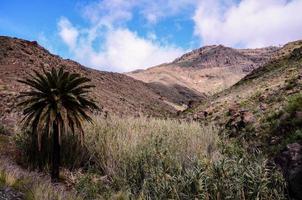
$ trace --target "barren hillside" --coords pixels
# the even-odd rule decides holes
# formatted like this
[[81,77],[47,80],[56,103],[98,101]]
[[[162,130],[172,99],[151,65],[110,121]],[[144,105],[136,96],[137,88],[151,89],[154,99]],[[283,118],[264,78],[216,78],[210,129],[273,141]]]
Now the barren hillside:
[[[164,87],[169,88],[173,88],[175,94],[183,94],[178,88],[180,87],[188,91],[187,96],[193,96],[197,95],[201,96],[205,93],[210,95],[223,90],[233,85],[250,72],[269,61],[280,49],[276,47],[271,47],[256,49],[234,49],[220,45],[213,45],[204,47],[185,54],[171,63],[169,63],[153,67],[146,70],[139,70],[128,73],[127,75],[150,84],[156,91],[159,88],[154,88],[154,85],[162,85],[161,89],[159,93],[165,95]],[[181,103],[181,99],[185,104],[188,98],[179,98],[180,101],[175,103]]]
[[146,115],[161,116],[166,116],[175,113],[174,108],[162,101],[160,96],[153,91],[147,84],[122,74],[117,73],[103,72],[87,68],[71,60],[66,60],[51,54],[45,49],[35,42],[1,36],[0,39],[0,97],[1,101],[0,110],[0,120],[10,124],[14,124],[17,117],[17,111],[15,107],[16,103],[16,97],[20,91],[26,89],[21,85],[16,80],[24,77],[34,69],[36,70],[49,69],[52,67],[58,67],[62,66],[70,71],[79,73],[91,79],[94,85],[96,86],[93,92],[93,97],[104,110],[113,113],[123,115],[137,115],[141,113]]

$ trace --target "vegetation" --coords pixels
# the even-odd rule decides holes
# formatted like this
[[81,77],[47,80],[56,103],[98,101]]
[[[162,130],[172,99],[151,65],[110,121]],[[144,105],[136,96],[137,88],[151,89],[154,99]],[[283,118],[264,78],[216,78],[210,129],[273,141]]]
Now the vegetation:
[[[202,106],[207,115],[202,123],[165,119],[167,120],[142,117],[137,118],[131,117],[121,118],[116,116],[102,117],[97,115],[94,119],[95,124],[83,123],[82,130],[86,132],[83,140],[72,134],[71,128],[61,136],[62,147],[61,166],[70,170],[68,174],[62,174],[62,178],[75,189],[80,198],[87,199],[213,199],[217,200],[226,199],[285,199],[289,189],[282,174],[269,157],[279,152],[286,145],[302,139],[302,103],[300,67],[300,50],[295,53],[294,59],[288,56],[269,63],[264,67],[258,69],[230,89],[214,96]],[[30,129],[21,131],[14,137],[16,146],[21,153],[17,158],[22,164],[35,168],[46,169],[50,168],[48,160],[52,158],[52,141],[47,134],[37,135]],[[36,186],[32,190],[36,197],[48,199],[47,195],[51,194],[46,185]],[[235,134],[224,137],[227,131],[225,124],[229,120],[231,127],[242,124]],[[218,122],[224,129],[222,130],[212,125],[212,121]],[[195,108],[189,108],[187,112],[197,113]],[[43,148],[39,152],[40,144]],[[253,87],[257,81],[257,87]],[[63,198],[57,195],[57,199]]]
[[110,199],[117,196],[123,199],[233,199],[239,198],[244,199],[284,199],[285,183],[280,173],[273,166],[269,166],[267,162],[260,153],[248,155],[245,151],[230,143],[223,146],[218,137],[219,130],[211,125],[204,126],[194,122],[189,123],[170,120],[162,120],[139,118],[122,119],[114,117],[106,120],[96,119],[96,123],[86,127],[87,135],[85,142],[89,148],[90,154],[96,155],[96,165],[86,174],[79,178],[76,187],[79,192],[85,194],[87,199],[94,199],[101,198]]
[[50,183],[44,180],[40,180],[36,177],[19,177],[19,175],[14,171],[9,172],[6,170],[0,167],[0,188],[5,187],[9,187],[13,189],[15,193],[18,193],[18,195],[21,199],[30,200],[42,200],[40,199],[47,200],[80,200],[83,198],[79,195],[76,195],[76,194],[72,192],[68,192],[58,187],[56,188]]
[[[85,124],[84,128],[86,133],[84,144],[90,161],[78,172],[74,173],[73,177],[76,190],[85,199],[212,199],[284,199],[285,182],[276,168],[268,163],[260,153],[249,154],[236,145],[226,140],[222,143],[218,136],[219,129],[212,125],[201,125],[196,122],[180,122],[176,120],[163,120],[143,117],[138,118],[129,117],[125,119],[113,116],[106,119],[99,117],[94,118],[95,124]],[[28,145],[23,145],[23,148],[28,148]]]
[[7,128],[2,124],[0,124],[0,136],[1,134],[4,135],[8,133],[8,132]]
[[[23,131],[19,130],[13,137],[13,140],[19,152],[16,156],[18,163],[24,166],[32,169],[47,170],[51,167],[49,162],[52,156],[52,139],[47,136],[49,135],[43,135],[41,139],[41,143],[43,147],[40,151],[38,147],[37,137],[29,131]],[[66,134],[62,135],[61,142],[62,143],[60,157],[60,166],[71,170],[75,169],[89,165],[91,158],[90,158],[86,147],[82,145],[77,136],[72,134]]]
[[87,95],[93,86],[88,84],[90,81],[88,78],[82,77],[78,74],[65,71],[61,67],[59,70],[52,68],[53,70],[41,73],[34,71],[34,75],[30,75],[27,79],[18,81],[31,87],[31,90],[27,92],[22,92],[19,97],[22,101],[19,106],[23,107],[23,111],[24,117],[22,121],[25,128],[29,128],[31,133],[36,139],[40,151],[42,145],[41,140],[44,135],[52,136],[52,170],[51,177],[54,182],[58,180],[59,175],[61,140],[61,136],[70,132],[75,133],[75,129],[78,129],[79,138],[83,141],[84,133],[82,126],[82,121],[92,121],[92,119],[88,116],[87,111],[92,111],[98,108],[93,101],[88,98]]
[[281,109],[275,112],[269,116],[267,120],[269,124],[268,128],[269,136],[273,137],[278,138],[278,145],[273,150],[279,150],[283,148],[288,144],[298,141],[302,140],[302,93],[299,93],[289,97],[285,106]]

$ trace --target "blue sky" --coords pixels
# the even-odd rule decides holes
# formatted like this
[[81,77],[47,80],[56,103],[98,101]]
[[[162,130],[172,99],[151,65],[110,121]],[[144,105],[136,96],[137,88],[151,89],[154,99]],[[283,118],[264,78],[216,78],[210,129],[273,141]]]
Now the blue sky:
[[302,39],[302,15],[296,15],[302,11],[302,0],[160,0],[42,0],[1,0],[0,7],[0,35],[6,35],[31,40],[35,40],[52,52],[66,58],[71,58],[89,67],[102,70],[123,72],[152,66],[171,61],[186,52],[204,45],[217,44],[240,48],[259,47],[274,45],[280,45],[293,40]]

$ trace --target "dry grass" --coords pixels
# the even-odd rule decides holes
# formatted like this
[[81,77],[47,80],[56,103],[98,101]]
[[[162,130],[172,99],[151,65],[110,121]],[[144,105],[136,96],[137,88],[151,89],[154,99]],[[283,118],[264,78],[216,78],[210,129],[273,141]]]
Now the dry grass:
[[153,144],[157,142],[159,146],[172,154],[175,160],[180,163],[188,163],[192,160],[200,159],[204,157],[212,158],[218,156],[216,144],[218,140],[218,130],[213,126],[202,126],[198,123],[192,122],[180,122],[176,120],[165,120],[141,117],[137,118],[129,117],[124,119],[114,116],[109,119],[104,120],[103,118],[97,117],[94,124],[86,126],[86,144],[89,150],[98,157],[98,160],[101,167],[107,174],[114,174],[126,157],[137,154],[147,149]]
[[26,170],[21,168],[13,163],[9,160],[4,158],[5,157],[0,157],[0,187],[7,187],[12,188],[23,196],[25,200],[79,200],[83,199],[73,191],[68,191],[65,186],[61,184],[55,185],[51,184],[50,179],[46,176],[42,174],[35,172],[30,172]]
[[2,171],[0,167],[0,185],[2,185],[6,187],[15,187],[18,183],[19,181],[13,173],[6,173],[3,169]]
[[50,183],[45,183],[37,182],[27,191],[26,198],[28,200],[81,200],[82,198],[74,194],[70,193],[66,193],[66,191],[57,189],[55,190],[53,189],[53,185]]

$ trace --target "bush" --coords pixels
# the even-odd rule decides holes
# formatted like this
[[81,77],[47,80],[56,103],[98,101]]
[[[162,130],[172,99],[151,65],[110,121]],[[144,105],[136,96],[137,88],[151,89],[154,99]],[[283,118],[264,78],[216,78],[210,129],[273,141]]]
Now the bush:
[[[43,134],[41,141],[41,151],[39,151],[38,145],[37,136],[32,134],[30,131],[26,131],[22,132],[21,131],[15,135],[14,139],[18,152],[20,152],[17,157],[17,161],[21,164],[33,168],[38,168],[41,170],[44,168],[49,168],[48,164],[49,164],[51,160],[52,144],[52,139],[47,136],[49,135]],[[81,167],[85,167],[90,164],[91,158],[87,151],[86,147],[81,145],[76,136],[71,134],[67,134],[62,136],[61,156],[61,165],[66,168],[73,169]]]
[[172,165],[180,163],[170,163],[166,161],[171,158],[151,156],[151,154],[142,158],[135,160],[129,159],[123,172],[115,175],[111,178],[119,180],[113,180],[112,184],[106,187],[101,179],[91,175],[82,177],[77,185],[78,192],[85,194],[86,199],[97,199],[97,197],[107,199],[113,199],[112,197],[122,192],[123,198],[120,199],[218,199],[286,199],[284,195],[286,186],[282,174],[273,166],[269,166],[267,161],[260,155],[252,155],[243,157],[235,155],[216,161],[210,161],[206,159],[193,163],[189,166]]
[[284,108],[274,113],[270,116],[269,116],[267,120],[269,124],[268,129],[269,136],[271,136],[278,137],[280,142],[279,142],[277,146],[274,150],[279,150],[283,148],[288,144],[301,140],[302,140],[302,132],[301,134],[302,126],[302,93],[299,93],[288,98],[288,100]]
[[208,180],[208,184],[204,186],[208,188],[206,192],[211,199],[285,199],[284,193],[285,191],[285,182],[283,179],[282,174],[277,171],[275,167],[269,167],[267,161],[259,156],[254,156],[225,158],[213,164],[210,169],[207,173],[205,180]]

